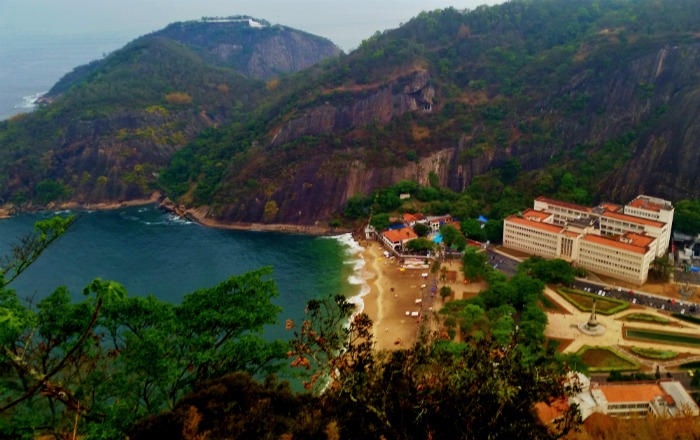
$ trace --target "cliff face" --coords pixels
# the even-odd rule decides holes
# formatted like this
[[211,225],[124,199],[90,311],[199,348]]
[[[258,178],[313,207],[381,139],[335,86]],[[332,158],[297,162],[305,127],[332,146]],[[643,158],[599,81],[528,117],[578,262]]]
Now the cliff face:
[[[643,99],[629,99],[628,102],[635,103],[624,111],[620,110],[618,120],[626,117],[637,123],[656,109],[663,107],[666,111],[653,126],[645,131],[636,145],[631,158],[618,172],[610,176],[602,186],[609,186],[611,196],[624,199],[643,192],[650,193],[673,200],[683,198],[700,198],[700,179],[698,173],[700,166],[700,155],[697,150],[700,145],[700,72],[700,43],[689,45],[665,47],[638,60],[626,72],[622,72],[619,79],[623,90],[633,90],[641,83],[648,84],[647,89],[653,88],[653,95]],[[617,100],[620,106],[624,101],[624,96]]]
[[419,70],[377,86],[364,87],[353,90],[348,103],[333,103],[331,94],[328,100],[319,99],[324,102],[304,111],[274,130],[271,146],[279,146],[303,136],[316,136],[346,131],[372,123],[385,124],[409,111],[431,111],[435,92],[433,86],[429,84],[429,73],[424,70]]
[[341,53],[340,49],[328,40],[280,25],[271,25],[265,21],[243,16],[220,21],[198,21],[175,23],[155,33],[183,44],[213,64],[232,68],[250,77],[267,80],[283,73],[296,72],[317,63],[324,58],[337,56]]
[[[661,45],[633,52],[620,66],[603,73],[591,68],[596,61],[583,60],[559,86],[518,107],[518,111],[499,120],[498,127],[509,127],[503,143],[487,144],[483,140],[493,123],[477,119],[468,131],[460,131],[446,125],[441,137],[434,133],[424,139],[413,139],[410,146],[421,155],[417,162],[398,159],[389,164],[377,164],[370,157],[377,152],[376,142],[367,142],[363,134],[369,125],[390,126],[407,114],[426,119],[439,118],[446,108],[436,103],[436,97],[444,98],[445,92],[425,69],[419,69],[381,84],[347,89],[339,100],[333,92],[315,99],[312,104],[288,116],[270,131],[270,139],[264,154],[269,158],[278,157],[281,163],[270,164],[262,160],[255,161],[255,174],[267,177],[265,191],[247,192],[226,191],[211,215],[227,221],[261,221],[308,224],[328,219],[343,209],[348,198],[358,194],[369,195],[375,190],[407,179],[426,184],[428,173],[434,171],[443,185],[459,192],[466,189],[473,178],[501,166],[508,160],[517,160],[524,171],[542,169],[582,149],[593,156],[608,148],[606,142],[628,136],[629,151],[612,152],[613,172],[589,177],[597,183],[597,197],[620,201],[628,200],[641,192],[672,199],[700,197],[699,157],[697,153],[700,71],[700,43],[673,46]],[[520,130],[524,121],[546,125],[555,136],[538,142]],[[338,148],[304,147],[305,139],[336,135],[344,139]],[[483,113],[484,105],[502,105],[503,97],[496,95],[464,109]],[[243,180],[236,180],[239,171],[251,172],[251,161],[244,168],[233,168],[225,179],[230,187],[243,184]],[[264,207],[272,200],[278,209],[266,217]],[[574,109],[562,104],[584,96]],[[290,145],[302,153],[298,156],[289,152]]]

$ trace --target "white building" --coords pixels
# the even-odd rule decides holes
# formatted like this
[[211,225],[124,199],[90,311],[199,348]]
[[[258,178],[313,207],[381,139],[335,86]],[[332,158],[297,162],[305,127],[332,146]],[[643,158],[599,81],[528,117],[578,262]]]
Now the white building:
[[[648,271],[655,257],[666,255],[670,238],[672,224],[660,220],[673,219],[673,208],[669,202],[640,195],[628,205],[624,206],[607,203],[592,208],[541,197],[534,200],[534,209],[527,209],[521,214],[510,216],[504,220],[503,243],[505,247],[548,258],[561,258],[595,272],[642,285],[647,279]],[[631,213],[645,213],[644,217],[635,216]]]
[[607,383],[603,384],[593,383],[583,387],[580,393],[569,399],[570,404],[575,403],[577,404],[583,420],[595,412],[617,417],[641,417],[651,414],[655,416],[671,417],[684,416],[697,416],[700,412],[698,406],[679,381],[659,381],[657,382],[635,383]]

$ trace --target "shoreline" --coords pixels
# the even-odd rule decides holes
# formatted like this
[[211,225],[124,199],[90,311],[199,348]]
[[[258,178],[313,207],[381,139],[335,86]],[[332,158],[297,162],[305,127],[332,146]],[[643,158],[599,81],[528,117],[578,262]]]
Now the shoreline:
[[45,207],[34,209],[19,209],[8,205],[0,207],[0,219],[10,218],[17,214],[46,211],[81,210],[109,210],[153,204],[164,211],[206,227],[233,230],[293,233],[314,236],[335,236],[354,232],[350,229],[334,228],[329,226],[303,225],[280,223],[229,222],[215,220],[208,216],[208,207],[204,206],[197,208],[186,208],[171,201],[159,192],[155,192],[148,198],[116,202],[80,203],[74,201],[50,204]]

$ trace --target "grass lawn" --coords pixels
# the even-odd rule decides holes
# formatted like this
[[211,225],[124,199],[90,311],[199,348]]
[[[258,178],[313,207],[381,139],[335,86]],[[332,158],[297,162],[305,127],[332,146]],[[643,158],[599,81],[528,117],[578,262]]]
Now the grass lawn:
[[649,341],[672,343],[681,345],[696,346],[700,346],[700,337],[693,335],[642,329],[624,328],[626,338]]
[[619,354],[607,347],[598,347],[584,346],[577,352],[581,357],[583,362],[588,365],[591,372],[602,371],[633,371],[639,369],[639,364],[634,361]]
[[628,308],[630,304],[628,302],[610,298],[603,297],[596,295],[573,289],[563,288],[556,290],[567,300],[581,311],[592,311],[593,300],[596,300],[596,312],[605,315],[610,315],[619,312]]

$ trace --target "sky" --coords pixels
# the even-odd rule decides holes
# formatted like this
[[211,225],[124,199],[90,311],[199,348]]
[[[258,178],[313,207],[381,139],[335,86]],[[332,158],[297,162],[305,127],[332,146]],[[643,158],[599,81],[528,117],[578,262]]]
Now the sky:
[[277,24],[281,24],[328,38],[346,52],[358,47],[362,41],[378,31],[396,28],[425,10],[441,9],[452,6],[458,9],[472,9],[483,4],[501,4],[503,0],[160,0],[0,0],[0,45],[4,35],[18,35],[25,34],[47,36],[70,33],[93,35],[104,33],[126,36],[127,42],[144,34],[160,29],[173,22],[197,19],[206,16],[248,15]]

